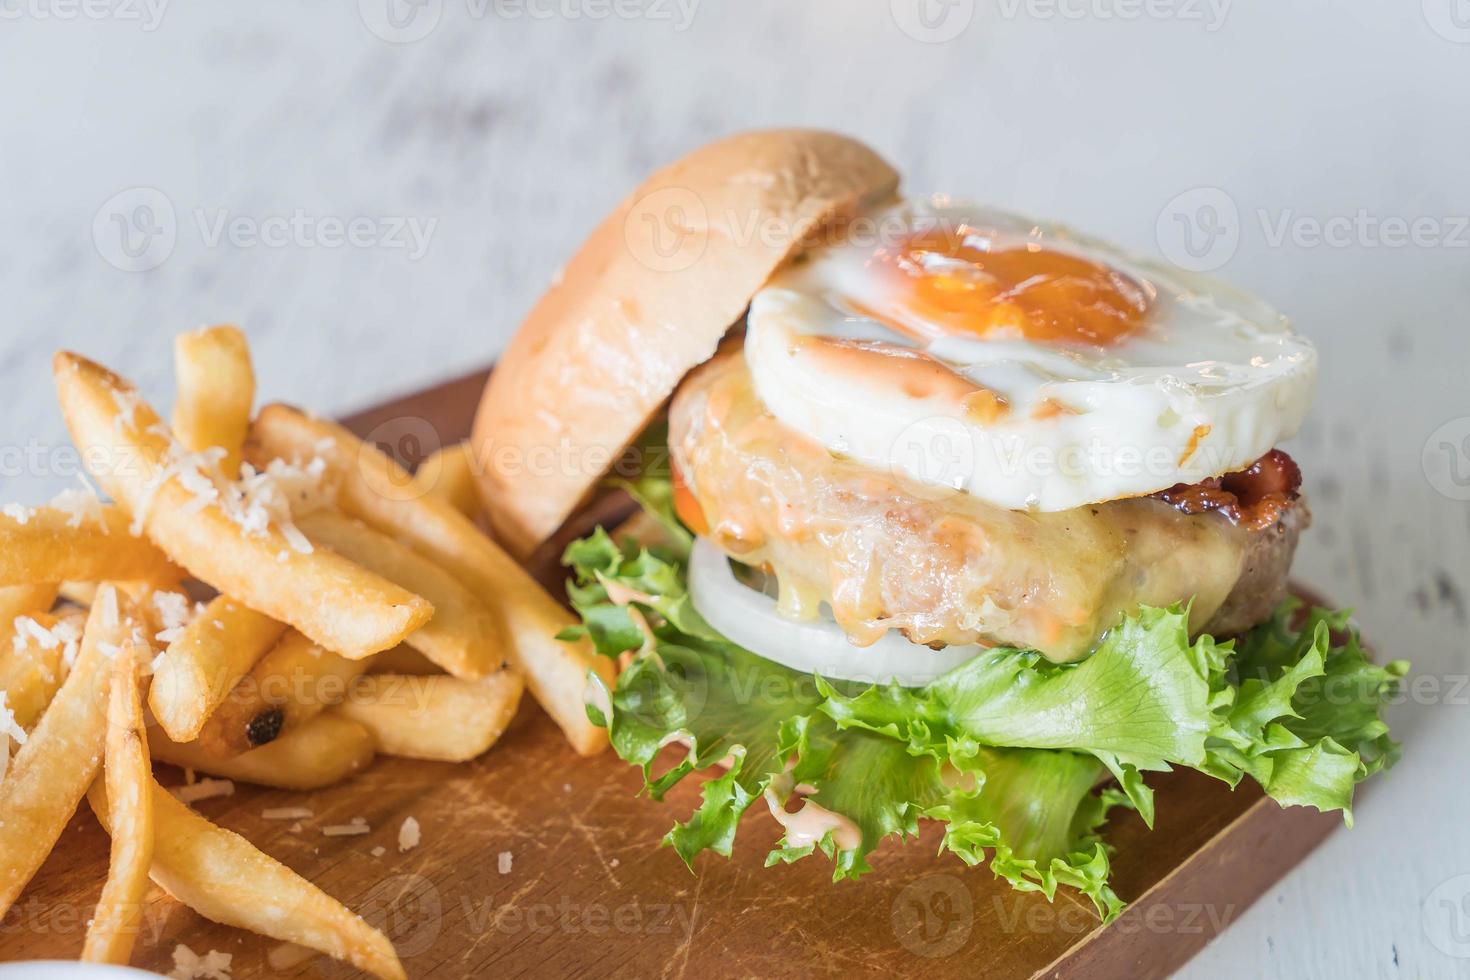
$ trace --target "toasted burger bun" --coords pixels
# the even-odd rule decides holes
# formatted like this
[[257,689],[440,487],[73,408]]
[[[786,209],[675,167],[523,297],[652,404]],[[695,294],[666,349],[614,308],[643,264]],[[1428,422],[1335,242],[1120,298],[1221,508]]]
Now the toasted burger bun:
[[894,195],[899,175],[869,148],[844,136],[813,130],[769,130],[736,135],[708,145],[656,173],[601,222],[525,320],[497,365],[479,407],[472,437],[481,471],[479,486],[496,534],[523,559],[567,518],[693,367],[708,359],[771,273],[822,227]]

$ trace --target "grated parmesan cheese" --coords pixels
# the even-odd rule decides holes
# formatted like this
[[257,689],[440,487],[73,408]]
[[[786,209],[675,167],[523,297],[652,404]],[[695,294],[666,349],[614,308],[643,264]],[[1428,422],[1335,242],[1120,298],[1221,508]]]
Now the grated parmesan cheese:
[[386,848],[382,846],[375,846],[370,852],[371,856],[375,858],[381,858],[386,852]]
[[329,505],[335,499],[335,488],[326,485],[327,463],[318,456],[304,465],[273,459],[263,471],[243,462],[238,480],[226,479],[219,465],[227,454],[222,447],[212,447],[193,454],[184,449],[167,427],[159,423],[147,430],[168,441],[163,460],[143,486],[130,531],[136,536],[141,534],[158,490],[172,480],[191,495],[183,510],[192,514],[214,506],[249,536],[266,536],[274,527],[291,550],[308,555],[313,549],[311,543],[293,522],[294,516]]
[[330,837],[363,835],[370,833],[371,829],[364,818],[359,816],[353,818],[349,824],[331,825],[322,828],[323,835]]
[[501,851],[498,856],[498,870],[500,874],[507,875],[511,873],[512,867],[512,853],[508,851]]
[[65,669],[68,673],[74,665],[79,654],[82,632],[76,620],[69,619],[58,622],[51,632],[54,637],[62,644],[62,658]]
[[16,721],[13,712],[6,704],[7,692],[0,689],[0,779],[2,781],[7,771],[10,759],[10,748],[12,741],[17,745],[24,745],[26,741],[26,734]]
[[68,515],[67,526],[78,529],[85,523],[106,530],[102,501],[89,487],[87,489],[67,489],[60,492],[48,502],[48,506]]
[[0,508],[0,514],[23,526],[36,515],[36,510],[17,503],[9,503]]
[[141,404],[141,400],[136,391],[129,388],[120,388],[114,387],[110,392],[118,412],[114,424],[117,431],[122,432],[125,428],[136,429],[136,413]]
[[16,721],[12,709],[7,705],[8,692],[0,689],[0,734],[8,734],[19,745],[24,745],[27,737],[25,732]]
[[287,820],[308,819],[315,815],[311,809],[304,807],[278,807],[264,809],[261,814],[262,818],[268,820]]
[[234,783],[227,779],[215,779],[207,778],[184,786],[171,788],[170,793],[182,803],[191,804],[207,799],[231,796],[235,791]]
[[12,640],[13,648],[18,652],[22,651],[32,642],[44,649],[49,650],[57,648],[61,642],[52,631],[48,630],[33,618],[28,616],[20,616],[15,619],[14,624],[15,635]]
[[55,626],[48,630],[32,617],[22,616],[15,619],[13,626],[15,634],[12,639],[12,646],[16,652],[22,652],[32,643],[44,650],[53,650],[61,647],[64,667],[69,671],[78,656],[81,632],[74,619],[69,618],[58,621]]
[[176,630],[188,625],[199,612],[200,607],[192,606],[187,596],[179,592],[167,591],[157,591],[152,594],[151,602],[165,631]]
[[313,551],[311,543],[293,522],[293,517],[330,505],[335,495],[335,488],[326,484],[326,462],[317,456],[303,466],[280,459],[272,460],[262,471],[242,463],[240,480],[234,485],[234,512],[227,510],[247,533],[262,534],[273,524],[285,539],[290,549],[306,555]]
[[212,950],[201,957],[186,945],[180,943],[173,951],[174,968],[168,976],[176,980],[231,980],[232,955]]
[[420,825],[414,817],[410,816],[403,821],[398,834],[398,851],[405,852],[418,846],[421,840]]
[[116,590],[113,585],[104,583],[99,589],[95,601],[95,605],[99,612],[101,625],[108,628],[114,628],[120,625],[120,610]]

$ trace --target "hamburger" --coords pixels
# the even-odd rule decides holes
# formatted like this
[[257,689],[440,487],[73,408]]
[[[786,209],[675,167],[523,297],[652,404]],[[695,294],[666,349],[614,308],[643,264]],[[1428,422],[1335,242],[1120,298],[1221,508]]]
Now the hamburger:
[[1119,914],[1102,827],[1112,808],[1129,807],[1153,825],[1149,774],[1183,765],[1236,785],[1249,778],[1280,804],[1350,814],[1354,787],[1398,755],[1379,713],[1407,666],[1371,662],[1342,612],[1301,606],[1286,591],[1291,558],[1310,517],[1298,466],[1280,447],[1305,419],[1316,378],[1316,351],[1267,305],[1215,282],[1144,260],[1065,228],[955,198],[900,196],[896,170],[866,146],[834,133],[786,130],[745,133],[705,146],[655,174],[601,222],[525,320],[488,383],[475,423],[483,498],[497,536],[524,560],[556,539],[611,483],[632,495],[643,513],[621,529],[599,527],[564,548],[577,629],[619,666],[615,685],[590,675],[586,709],[623,759],[640,767],[653,800],[695,773],[703,778],[701,804],[663,838],[688,863],[705,850],[729,856],[744,814],[767,808],[784,830],[767,863],[827,857],[836,880],[861,876],[884,838],[915,836],[920,819],[943,822],[943,849],[1050,899],[1060,885],[1085,893],[1105,920]]

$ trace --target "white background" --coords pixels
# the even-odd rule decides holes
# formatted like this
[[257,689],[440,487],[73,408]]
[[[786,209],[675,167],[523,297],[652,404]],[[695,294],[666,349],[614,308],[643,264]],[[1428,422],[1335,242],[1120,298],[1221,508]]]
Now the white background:
[[[706,140],[742,127],[802,123],[855,133],[897,163],[911,189],[949,191],[1067,222],[1147,253],[1188,261],[1183,234],[1191,229],[1217,275],[1272,299],[1320,344],[1323,372],[1314,420],[1291,448],[1303,464],[1317,517],[1298,562],[1299,576],[1357,610],[1368,635],[1435,685],[1393,711],[1406,761],[1361,797],[1356,830],[1337,834],[1188,967],[1187,976],[1464,976],[1470,923],[1470,866],[1470,693],[1462,691],[1470,594],[1470,507],[1450,465],[1469,475],[1470,235],[1470,7],[1463,1],[1156,0],[683,0],[621,0],[610,17],[607,0],[536,0],[487,6],[477,0],[426,0],[395,30],[382,0],[145,6],[143,0],[0,0],[0,444],[8,449],[0,499],[41,500],[70,480],[54,453],[17,467],[15,448],[66,442],[48,387],[50,351],[70,345],[116,367],[166,400],[170,334],[209,321],[237,321],[251,332],[264,395],[340,412],[487,363],[591,223],[651,168]],[[409,219],[432,229],[424,255],[388,242],[353,248],[209,237],[221,217],[252,226],[299,211],[312,229],[324,218]],[[128,260],[116,219],[154,228],[139,204],[172,210],[174,237]],[[1312,227],[1362,216],[1341,239],[1316,242]],[[1420,243],[1401,244],[1390,229],[1418,218]],[[150,272],[117,267],[159,261]]]

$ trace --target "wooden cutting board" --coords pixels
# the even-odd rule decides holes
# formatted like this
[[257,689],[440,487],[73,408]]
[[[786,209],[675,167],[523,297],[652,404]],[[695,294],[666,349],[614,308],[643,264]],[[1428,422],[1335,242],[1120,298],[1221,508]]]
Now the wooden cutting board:
[[[886,844],[871,858],[875,874],[835,886],[821,857],[768,869],[761,866],[780,829],[761,807],[752,808],[730,861],[704,855],[694,876],[658,838],[697,804],[697,781],[688,779],[661,804],[641,798],[639,773],[610,754],[582,760],[567,749],[555,727],[528,697],[513,725],[493,751],[470,765],[453,765],[384,758],[349,783],[308,794],[239,786],[234,796],[197,804],[207,817],[242,834],[387,931],[413,977],[905,975],[920,971],[927,977],[1161,977],[1179,967],[1341,823],[1339,817],[1299,808],[1284,811],[1248,782],[1237,791],[1190,770],[1155,777],[1158,820],[1151,833],[1131,811],[1117,814],[1104,833],[1116,850],[1114,887],[1131,908],[1109,928],[1100,928],[1090,903],[1061,888],[1056,903],[1014,892],[983,867],[967,868],[953,855],[938,855],[939,829],[930,824],[916,842]],[[106,872],[108,841],[84,806],[31,886],[0,925],[0,960],[76,957]],[[134,965],[167,973],[175,945],[232,953],[236,977],[353,977],[353,969],[320,957],[281,969],[277,943],[206,921],[153,888]],[[350,417],[352,428],[410,459],[468,434],[484,371]],[[315,815],[299,825],[262,819],[263,809],[306,805]],[[373,829],[363,837],[325,837],[319,828],[360,817]],[[397,850],[398,827],[411,815],[422,826],[422,844],[403,854]],[[552,545],[533,562],[544,582],[560,582]]]

